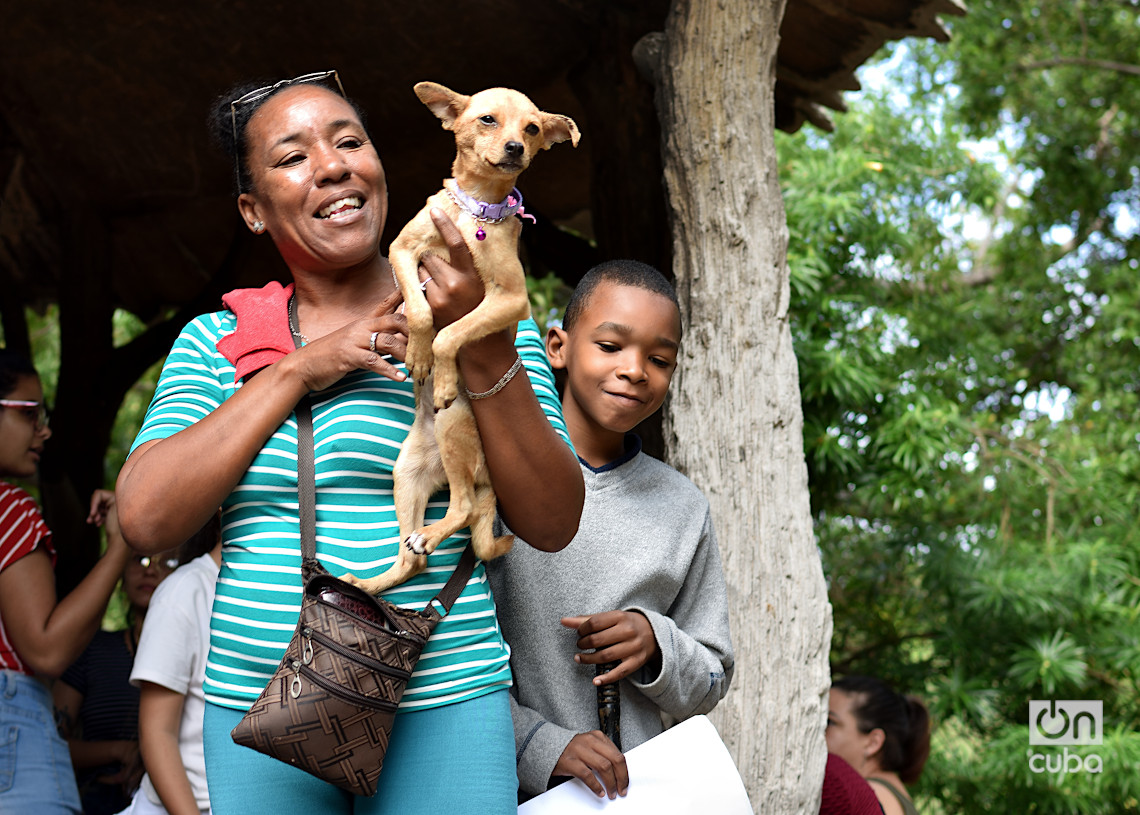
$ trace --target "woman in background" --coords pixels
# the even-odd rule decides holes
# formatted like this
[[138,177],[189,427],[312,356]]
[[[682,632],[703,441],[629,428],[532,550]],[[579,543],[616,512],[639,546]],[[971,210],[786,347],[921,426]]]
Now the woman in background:
[[127,562],[129,551],[119,529],[114,493],[97,489],[92,496],[88,522],[104,525],[108,548],[82,582],[64,598],[57,600],[54,575],[55,551],[51,533],[29,493],[6,480],[33,478],[45,442],[50,436],[42,388],[36,370],[26,358],[10,350],[0,348],[0,813],[81,813],[80,802],[67,746],[56,731],[50,693],[33,675],[59,676],[76,658],[95,635],[111,595]]
[[919,815],[905,786],[918,781],[930,752],[930,718],[925,706],[917,697],[900,695],[884,682],[873,677],[849,676],[832,683],[830,694],[828,722],[826,732],[828,751],[842,758],[870,782],[886,815]]

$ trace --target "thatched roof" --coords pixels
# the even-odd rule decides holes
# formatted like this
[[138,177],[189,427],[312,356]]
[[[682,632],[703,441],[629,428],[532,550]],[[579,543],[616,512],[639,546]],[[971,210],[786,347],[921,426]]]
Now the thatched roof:
[[[256,76],[288,76],[329,67],[339,68],[348,92],[366,108],[394,190],[391,222],[400,225],[448,172],[450,140],[410,91],[422,79],[435,79],[467,93],[493,84],[521,88],[543,108],[575,116],[586,135],[580,150],[558,149],[542,157],[525,178],[529,204],[556,222],[572,222],[587,235],[591,233],[591,180],[607,146],[597,140],[598,117],[606,114],[607,70],[623,89],[638,80],[622,79],[631,45],[644,34],[664,27],[666,0],[627,4],[559,0],[526,4],[501,0],[462,3],[429,0],[393,5],[347,0],[326,7],[289,0],[203,0],[181,4],[60,2],[7,3],[0,35],[0,282],[7,312],[16,300],[41,304],[72,284],[78,271],[111,281],[114,302],[147,317],[192,298],[227,259],[243,258],[235,282],[249,284],[271,272],[272,254],[237,235],[235,209],[229,199],[230,169],[208,141],[203,117],[213,97],[236,80]],[[934,15],[961,12],[954,0],[789,0],[781,33],[776,98],[778,127],[792,132],[808,121],[824,129],[831,126],[825,109],[843,111],[842,91],[858,88],[853,71],[887,40],[909,36],[946,37]]]

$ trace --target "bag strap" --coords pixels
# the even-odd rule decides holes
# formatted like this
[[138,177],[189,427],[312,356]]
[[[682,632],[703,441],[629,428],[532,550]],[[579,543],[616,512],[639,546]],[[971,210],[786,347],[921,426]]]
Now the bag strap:
[[296,409],[298,432],[297,457],[298,465],[298,493],[302,563],[316,561],[315,522],[315,448],[310,394],[306,393],[299,402]]
[[[310,574],[325,572],[316,557],[315,522],[315,451],[311,401],[310,394],[306,393],[296,407],[298,434],[297,452],[298,468],[298,494],[303,578],[307,579]],[[472,548],[469,544],[464,550],[455,570],[440,592],[429,602],[425,610],[438,603],[443,609],[441,617],[446,615],[465,587],[473,572],[477,560]]]

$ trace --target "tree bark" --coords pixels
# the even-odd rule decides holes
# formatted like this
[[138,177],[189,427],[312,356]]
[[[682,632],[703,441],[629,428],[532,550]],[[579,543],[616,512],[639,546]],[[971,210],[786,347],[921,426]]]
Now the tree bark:
[[657,103],[663,131],[664,172],[670,208],[675,276],[686,333],[665,416],[666,458],[705,491],[712,506],[728,587],[737,668],[732,688],[712,716],[737,763],[757,813],[817,813],[824,768],[831,610],[811,522],[798,376],[788,320],[789,284],[786,262],[787,229],[778,182],[774,137],[774,89],[778,35],[784,0],[674,0],[657,63]]

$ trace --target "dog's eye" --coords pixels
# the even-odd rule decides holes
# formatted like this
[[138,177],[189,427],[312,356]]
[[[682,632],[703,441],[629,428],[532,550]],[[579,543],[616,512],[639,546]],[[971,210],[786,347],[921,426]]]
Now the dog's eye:
[[540,131],[539,127],[536,124],[532,123],[525,128],[525,131],[528,135],[533,136],[537,135]]
[[479,121],[485,125],[492,126],[496,124],[496,122],[493,116],[488,114],[483,116],[479,117]]

